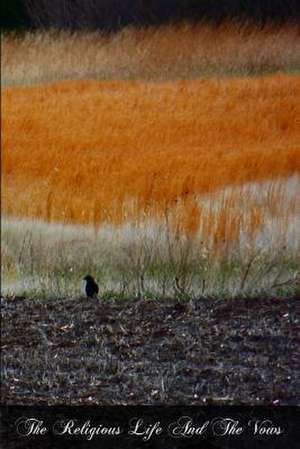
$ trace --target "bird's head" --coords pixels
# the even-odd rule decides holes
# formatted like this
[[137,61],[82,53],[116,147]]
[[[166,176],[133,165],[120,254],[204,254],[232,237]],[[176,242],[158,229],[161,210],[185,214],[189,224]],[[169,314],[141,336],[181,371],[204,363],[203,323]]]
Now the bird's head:
[[83,279],[84,281],[89,282],[94,281],[93,277],[90,275],[86,275]]

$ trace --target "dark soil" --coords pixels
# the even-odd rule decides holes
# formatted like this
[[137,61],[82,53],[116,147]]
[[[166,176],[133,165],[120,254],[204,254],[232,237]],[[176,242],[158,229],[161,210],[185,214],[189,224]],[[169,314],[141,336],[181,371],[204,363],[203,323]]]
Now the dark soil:
[[299,352],[299,318],[296,314],[297,299],[239,299],[231,300],[201,299],[189,302],[144,300],[111,300],[103,302],[84,298],[47,300],[39,300],[16,298],[5,300],[2,309],[2,402],[8,404],[95,404],[104,405],[127,404],[256,404],[299,404]]

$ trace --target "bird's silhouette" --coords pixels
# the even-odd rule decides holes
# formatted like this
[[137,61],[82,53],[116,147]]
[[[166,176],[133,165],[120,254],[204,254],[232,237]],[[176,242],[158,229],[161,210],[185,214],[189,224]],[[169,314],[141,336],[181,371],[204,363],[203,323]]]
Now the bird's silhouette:
[[85,292],[88,298],[93,298],[98,294],[99,290],[99,288],[93,277],[90,275],[86,275],[83,280],[85,281]]

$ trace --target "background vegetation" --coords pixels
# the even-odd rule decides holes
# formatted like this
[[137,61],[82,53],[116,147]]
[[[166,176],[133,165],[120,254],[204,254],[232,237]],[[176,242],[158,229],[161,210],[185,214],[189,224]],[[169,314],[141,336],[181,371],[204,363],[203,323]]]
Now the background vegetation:
[[[9,221],[3,233],[2,256],[7,292],[11,278],[16,292],[37,292],[55,296],[77,292],[79,275],[91,271],[101,282],[101,294],[124,295],[184,296],[211,295],[232,297],[241,294],[255,295],[294,294],[297,288],[299,236],[297,231],[299,176],[299,78],[291,75],[277,75],[261,78],[182,81],[167,83],[71,81],[39,86],[6,88],[3,94],[3,212],[9,217],[28,217],[30,222]],[[85,224],[89,227],[67,229],[60,237],[55,224],[35,225],[36,218],[48,223]]]
[[[28,87],[7,87],[3,93],[3,180],[4,190],[3,211],[11,216],[33,217],[45,220],[97,225],[105,221],[117,223],[143,216],[162,217],[167,207],[175,211],[179,221],[183,224],[182,215],[187,209],[192,220],[200,221],[201,214],[197,197],[231,185],[240,185],[246,182],[266,180],[271,177],[288,176],[299,171],[299,128],[298,124],[300,87],[299,77],[290,75],[275,75],[259,78],[182,81],[167,83],[72,81]],[[259,221],[259,211],[255,214]],[[275,194],[274,203],[278,203]]]
[[1,76],[3,85],[29,84],[69,79],[131,80],[135,79],[157,81],[232,76],[256,76],[269,73],[280,72],[296,73],[300,71],[300,40],[298,27],[294,25],[267,25],[262,29],[252,24],[237,25],[231,22],[225,22],[218,26],[205,24],[191,25],[186,24],[168,25],[144,29],[128,28],[108,37],[99,32],[66,32],[59,31],[27,33],[23,37],[4,34],[2,38],[2,55]]
[[[101,281],[101,295],[141,296],[250,295],[295,294],[298,280],[296,251],[299,245],[296,195],[299,188],[299,77],[291,74],[299,70],[299,34],[297,26],[292,24],[259,26],[222,21],[222,24],[181,24],[147,28],[128,28],[111,35],[96,32],[40,31],[17,35],[5,34],[2,43],[3,56],[2,79],[6,87],[3,91],[3,211],[9,220],[2,238],[3,271],[6,281],[5,292],[34,292],[51,296],[77,293],[78,274],[90,271]],[[56,238],[56,221],[75,228]],[[63,79],[72,80],[50,84],[38,83]],[[35,221],[41,219],[47,224],[41,227]],[[252,77],[272,72],[272,76]],[[109,240],[109,246],[105,245],[103,235]],[[88,225],[85,232],[79,225]],[[86,78],[106,80],[101,82]]]

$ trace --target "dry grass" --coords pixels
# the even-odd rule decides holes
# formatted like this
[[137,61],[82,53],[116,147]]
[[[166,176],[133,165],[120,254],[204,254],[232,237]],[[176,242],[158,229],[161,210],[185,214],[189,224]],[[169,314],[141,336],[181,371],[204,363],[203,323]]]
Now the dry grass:
[[[36,294],[49,296],[72,295],[77,291],[78,276],[92,271],[100,281],[102,295],[176,297],[256,295],[294,294],[297,288],[297,251],[299,247],[297,228],[300,158],[300,79],[296,75],[280,74],[258,78],[243,78],[150,82],[154,80],[239,73],[246,74],[281,69],[286,71],[297,69],[299,42],[297,31],[292,28],[238,29],[226,24],[217,31],[209,26],[159,28],[154,30],[126,30],[116,36],[49,34],[26,35],[22,38],[4,37],[4,83],[9,84],[82,77],[119,78],[115,81],[65,81],[47,85],[6,87],[3,91],[2,142],[3,146],[2,209],[5,215],[15,218],[4,225],[2,257],[5,293]],[[35,220],[63,223],[63,232],[57,235],[57,225],[36,225]],[[122,78],[143,78],[149,81],[121,81]],[[33,220],[21,223],[15,217]],[[77,231],[80,224],[90,225]]]
[[[236,188],[227,188],[201,199],[202,216],[196,233],[182,233],[180,227],[175,229],[168,214],[161,222],[146,220],[118,226],[103,223],[100,227],[43,223],[34,221],[5,219],[2,223],[2,294],[15,295],[58,297],[80,295],[80,279],[88,272],[93,273],[100,283],[100,297],[182,297],[187,298],[203,296],[226,297],[268,295],[293,295],[297,290],[300,240],[299,235],[299,210],[294,207],[299,189],[299,177],[294,177],[287,180],[270,181],[259,184],[251,184]],[[260,211],[261,221],[257,219],[253,211]],[[232,198],[240,199],[233,204]],[[239,229],[233,228],[238,223]],[[186,216],[190,224],[191,218]]]
[[[146,218],[164,218],[167,210],[172,218],[172,210],[182,228],[195,234],[201,219],[202,211],[199,196],[229,185],[239,185],[251,181],[258,181],[280,176],[288,176],[300,170],[300,153],[300,78],[292,75],[277,75],[256,79],[244,79],[193,81],[153,84],[138,82],[98,82],[87,81],[65,82],[35,87],[21,87],[5,88],[3,95],[3,212],[9,216],[30,217],[67,223],[99,224],[103,222],[115,223]],[[233,205],[244,199],[233,193],[219,212],[219,227],[216,231],[222,239],[231,234],[224,231],[224,219],[233,236],[239,232],[241,217],[228,214]],[[263,219],[263,209],[249,204],[249,212],[253,230],[259,229]],[[274,211],[280,202],[280,191],[273,190],[271,195]],[[204,216],[208,232],[211,228],[207,212]],[[290,213],[295,213],[295,201],[290,203]]]
[[23,36],[4,35],[2,41],[2,62],[1,71],[3,84],[28,84],[67,79],[96,79],[105,80],[109,79],[128,80],[136,79],[155,80],[190,79],[201,77],[237,75],[251,75],[278,71],[293,72],[300,70],[300,45],[299,30],[296,25],[266,26],[262,29],[252,25],[244,25],[227,22],[218,27],[206,24],[162,26],[158,28],[139,29],[129,28],[111,36],[103,35],[99,33],[76,33],[56,32],[28,33]]

